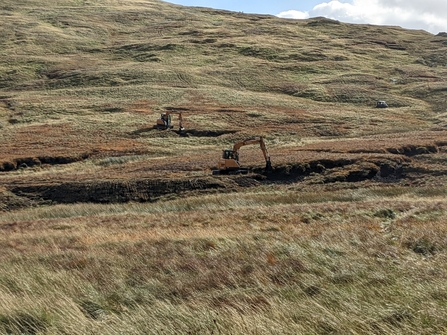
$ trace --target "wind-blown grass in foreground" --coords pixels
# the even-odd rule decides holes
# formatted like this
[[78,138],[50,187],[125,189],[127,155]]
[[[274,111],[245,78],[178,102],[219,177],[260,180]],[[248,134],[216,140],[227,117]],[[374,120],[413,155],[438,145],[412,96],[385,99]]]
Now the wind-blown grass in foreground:
[[96,205],[90,204],[64,205],[1,213],[0,332],[16,334],[150,334],[173,333],[236,334],[357,334],[424,334],[442,333],[447,330],[446,229],[443,225],[447,204],[442,197],[401,194],[386,197],[381,189],[345,191],[344,201],[338,193],[320,193],[320,199],[292,191],[283,193],[263,190],[251,193],[208,195],[147,204]]
[[[447,281],[444,167],[444,142],[447,65],[445,36],[391,27],[346,24],[326,19],[292,20],[199,8],[189,9],[154,0],[137,1],[2,0],[0,87],[0,167],[15,164],[17,159],[78,163],[40,167],[40,163],[1,174],[0,196],[11,201],[11,206],[1,204],[0,221],[0,334],[441,334],[447,332]],[[422,158],[415,161],[404,181],[365,188],[359,183],[324,185],[325,179],[316,177],[309,182],[254,188],[236,193],[165,198],[155,203],[53,205],[15,210],[35,203],[15,189],[16,185],[76,182],[172,177],[174,173],[206,175],[223,148],[250,136],[266,136],[274,164],[303,160],[302,146],[308,145],[310,157],[320,152],[319,160],[356,152],[378,153],[390,150],[396,154],[411,145]],[[151,130],[157,117],[170,106],[184,109],[189,137]],[[391,108],[379,110],[373,108],[377,99],[386,99]],[[203,136],[208,130],[223,131],[221,136]],[[433,156],[423,155],[425,149],[434,146]]]

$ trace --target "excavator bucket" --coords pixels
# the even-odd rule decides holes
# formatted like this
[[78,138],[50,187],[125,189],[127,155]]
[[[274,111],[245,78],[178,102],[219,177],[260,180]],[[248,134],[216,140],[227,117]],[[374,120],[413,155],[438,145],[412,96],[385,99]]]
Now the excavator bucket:
[[272,165],[270,160],[267,160],[266,162],[266,166],[265,171],[268,172],[272,172],[273,170]]

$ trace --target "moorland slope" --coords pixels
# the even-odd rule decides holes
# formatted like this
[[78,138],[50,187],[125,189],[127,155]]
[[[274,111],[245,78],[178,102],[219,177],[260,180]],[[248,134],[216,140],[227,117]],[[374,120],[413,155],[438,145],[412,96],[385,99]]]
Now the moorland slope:
[[[131,1],[111,0],[3,0],[0,6],[0,244],[0,332],[8,334],[159,334],[171,333],[216,334],[439,334],[447,331],[446,242],[445,238],[447,135],[447,34],[403,29],[399,27],[348,24],[324,18],[297,20],[195,7],[183,7],[156,0]],[[262,154],[256,145],[241,148],[241,164],[252,169],[248,175],[212,176],[223,149],[252,136],[264,136],[272,160],[273,172],[265,175]],[[168,110],[182,111],[185,131],[154,129],[157,118]],[[389,108],[375,108],[377,99],[387,101]]]

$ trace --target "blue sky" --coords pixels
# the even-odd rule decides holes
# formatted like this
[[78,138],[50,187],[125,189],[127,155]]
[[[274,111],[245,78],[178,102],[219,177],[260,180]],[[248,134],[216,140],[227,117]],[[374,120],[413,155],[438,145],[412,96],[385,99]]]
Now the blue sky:
[[254,0],[169,0],[168,2],[185,6],[195,6],[215,8],[247,13],[269,14],[292,19],[304,19],[318,16],[322,16],[348,23],[366,23],[380,25],[400,26],[409,29],[421,29],[436,34],[440,32],[447,32],[447,0],[325,0],[272,0],[268,1]]

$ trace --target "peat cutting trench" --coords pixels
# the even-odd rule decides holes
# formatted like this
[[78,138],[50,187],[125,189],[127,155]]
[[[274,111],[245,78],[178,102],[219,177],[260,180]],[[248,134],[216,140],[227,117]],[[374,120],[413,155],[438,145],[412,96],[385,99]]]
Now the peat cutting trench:
[[41,205],[84,203],[88,202],[97,203],[154,202],[166,197],[173,198],[187,194],[226,192],[236,192],[244,188],[270,184],[290,184],[304,182],[308,184],[352,183],[368,180],[385,183],[395,183],[406,178],[408,173],[427,173],[427,171],[419,171],[412,163],[412,159],[402,155],[389,155],[385,156],[367,156],[350,159],[321,159],[303,163],[275,165],[272,172],[265,173],[262,168],[256,168],[246,175],[207,175],[191,178],[186,177],[166,178],[105,179],[101,180],[67,181],[39,181],[22,184],[11,183],[4,186],[0,191],[0,211],[6,211],[25,207]]

